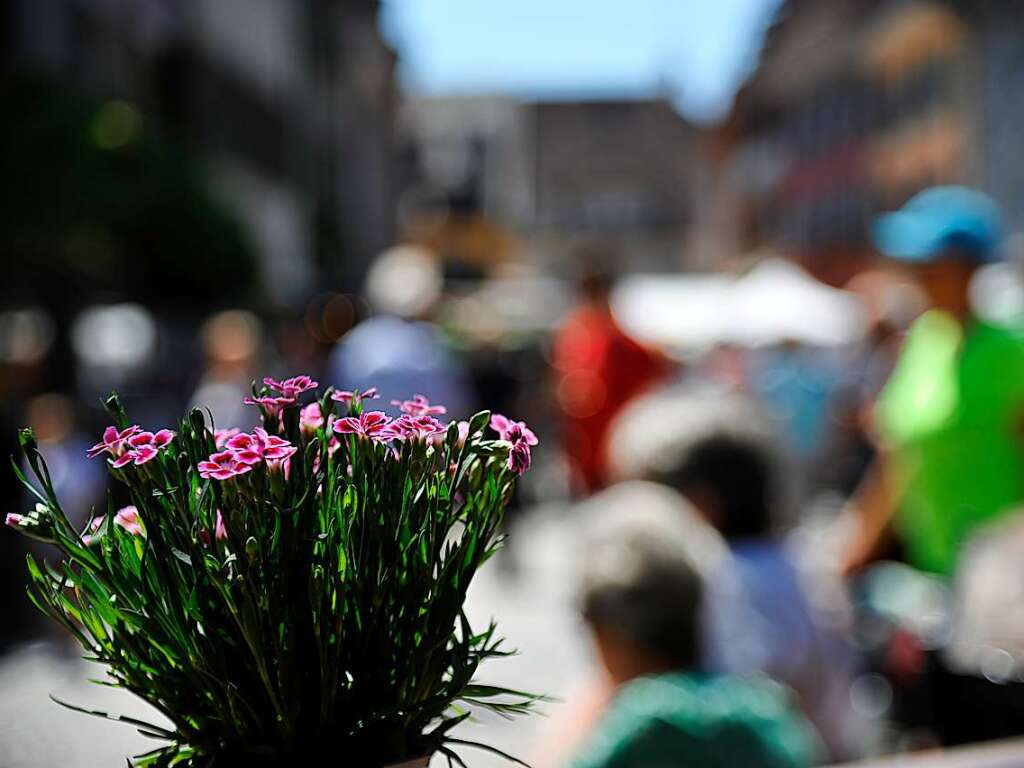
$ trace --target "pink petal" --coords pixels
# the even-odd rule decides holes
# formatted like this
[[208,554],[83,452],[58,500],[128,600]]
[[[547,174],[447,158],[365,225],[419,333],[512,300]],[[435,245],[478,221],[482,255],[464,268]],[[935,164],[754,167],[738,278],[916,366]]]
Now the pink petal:
[[133,447],[137,447],[150,444],[153,442],[154,436],[152,432],[144,431],[133,435],[128,440],[129,445]]
[[114,517],[114,523],[133,535],[138,535],[143,532],[136,507],[130,505],[119,510]]
[[297,449],[289,445],[284,446],[276,446],[272,448],[268,448],[264,453],[264,458],[274,460],[286,459],[293,455]]
[[240,429],[236,428],[232,428],[230,429],[217,429],[214,433],[214,438],[215,446],[219,448],[223,447],[228,440],[240,433]]
[[259,452],[251,449],[245,449],[234,453],[233,455],[236,461],[246,465],[258,464],[262,461],[263,457]]
[[105,452],[112,452],[111,447],[104,443],[98,443],[88,449],[86,454],[88,458],[95,458]]
[[249,435],[243,433],[229,439],[226,443],[226,448],[236,451],[247,450],[253,447],[253,438]]
[[157,456],[158,450],[151,445],[143,445],[134,451],[134,461],[137,466],[141,466]]
[[120,468],[134,461],[135,457],[135,451],[129,451],[110,461],[111,466],[115,468]]
[[343,434],[347,434],[358,433],[360,430],[360,424],[358,420],[352,417],[345,417],[334,421],[333,429],[336,433]]
[[153,442],[157,448],[162,448],[169,444],[173,439],[175,435],[173,431],[166,429],[162,429],[155,434]]

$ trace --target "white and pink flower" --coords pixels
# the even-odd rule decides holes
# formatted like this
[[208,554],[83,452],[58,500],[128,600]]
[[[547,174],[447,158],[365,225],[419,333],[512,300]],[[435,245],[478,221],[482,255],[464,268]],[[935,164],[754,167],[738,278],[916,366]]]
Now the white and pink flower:
[[109,454],[108,461],[113,468],[119,468],[132,464],[142,466],[154,458],[171,443],[175,435],[174,431],[162,429],[155,433],[142,430],[137,424],[120,431],[114,426],[109,426],[104,432],[102,440],[87,451],[88,458],[95,458],[105,453]]
[[128,438],[140,430],[139,425],[134,425],[119,431],[116,426],[108,426],[103,433],[103,439],[87,451],[87,458],[95,458],[103,453],[107,453],[115,459],[121,456],[125,451],[125,444]]
[[223,449],[213,454],[206,460],[199,463],[198,467],[201,477],[224,480],[249,472],[256,465],[266,462],[270,469],[277,470],[297,452],[297,448],[285,439],[270,434],[264,429],[257,427],[250,433],[237,432],[224,442]]
[[379,399],[379,393],[376,387],[371,387],[364,391],[357,390],[351,391],[342,390],[331,393],[331,399],[344,405],[348,408],[361,405],[362,400]]
[[415,394],[412,399],[403,401],[397,400],[390,401],[392,405],[397,407],[403,414],[414,417],[424,416],[441,415],[447,412],[446,406],[440,405],[431,405],[428,399],[423,394]]
[[319,403],[313,402],[303,408],[300,412],[300,427],[307,436],[311,435],[324,426],[325,421]]
[[137,508],[133,505],[129,505],[119,510],[114,517],[114,524],[120,527],[133,536],[144,535],[144,529]]
[[264,378],[263,382],[265,386],[279,393],[283,397],[295,401],[300,394],[309,390],[317,388],[320,385],[308,375],[300,375],[285,380],[279,381],[269,377]]
[[231,428],[229,429],[216,429],[214,432],[214,438],[215,446],[219,449],[223,449],[229,439],[237,435],[242,431],[238,428]]
[[434,438],[446,432],[447,426],[430,415],[413,416],[409,415],[402,415],[392,425],[392,430],[396,438],[405,440],[428,439]]
[[511,420],[500,414],[493,414],[490,423],[491,428],[495,430],[503,441],[510,443],[507,465],[510,470],[518,475],[522,475],[530,468],[532,460],[531,447],[539,444],[536,436],[524,422]]
[[198,470],[201,477],[209,479],[226,480],[247,473],[252,470],[252,465],[240,462],[230,449],[213,454],[206,460],[198,463]]
[[394,423],[383,411],[370,411],[362,413],[359,417],[345,417],[336,420],[333,425],[333,432],[344,435],[352,434],[365,438],[381,441],[389,440],[396,436],[392,427]]

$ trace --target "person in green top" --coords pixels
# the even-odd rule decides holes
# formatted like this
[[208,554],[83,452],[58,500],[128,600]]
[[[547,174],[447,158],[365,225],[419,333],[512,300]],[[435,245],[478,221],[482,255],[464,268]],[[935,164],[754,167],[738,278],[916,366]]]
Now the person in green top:
[[933,306],[911,327],[893,373],[875,405],[875,424],[879,440],[879,456],[851,503],[859,525],[845,564],[847,573],[857,572],[880,551],[890,531],[898,535],[911,566],[945,576],[953,574],[962,544],[975,528],[1015,508],[1024,498],[1024,330],[985,323],[972,313],[968,287],[977,268],[998,258],[1002,227],[998,208],[986,195],[961,187],[934,187],[914,196],[901,210],[878,218],[874,234],[879,250],[891,258],[908,263],[919,278]]
[[823,752],[811,726],[797,713],[788,690],[766,679],[715,676],[700,671],[702,609],[709,558],[717,548],[685,526],[681,509],[656,508],[639,482],[632,503],[619,507],[587,544],[581,585],[582,610],[614,692],[568,764],[572,768],[735,768],[806,768]]

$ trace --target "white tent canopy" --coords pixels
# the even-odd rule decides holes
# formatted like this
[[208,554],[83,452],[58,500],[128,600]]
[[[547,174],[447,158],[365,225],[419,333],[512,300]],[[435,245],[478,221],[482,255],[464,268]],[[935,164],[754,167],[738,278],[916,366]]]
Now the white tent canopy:
[[721,340],[725,331],[722,306],[734,281],[729,275],[636,275],[625,278],[616,286],[612,296],[612,309],[617,320],[626,332],[642,342],[668,347],[689,348],[709,346]]
[[768,258],[742,276],[698,274],[688,275],[637,275],[624,279],[612,295],[612,307],[616,317],[626,331],[641,341],[679,349],[703,348],[720,343],[730,343],[755,347],[793,341],[813,346],[840,346],[856,342],[864,334],[866,314],[857,296],[819,282],[797,265],[779,258]]

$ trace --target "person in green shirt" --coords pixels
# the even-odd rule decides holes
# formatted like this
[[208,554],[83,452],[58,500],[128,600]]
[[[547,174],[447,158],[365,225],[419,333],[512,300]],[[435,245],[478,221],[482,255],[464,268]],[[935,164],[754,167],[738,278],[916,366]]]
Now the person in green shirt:
[[847,573],[857,572],[879,552],[891,531],[898,535],[911,566],[948,577],[954,572],[961,546],[975,528],[1013,509],[1024,497],[1024,331],[1017,327],[1002,327],[979,320],[972,311],[969,298],[970,281],[979,267],[998,258],[1002,229],[998,208],[986,195],[961,187],[935,187],[915,195],[901,210],[878,218],[875,230],[876,245],[883,254],[911,265],[933,305],[911,327],[895,368],[875,407],[875,424],[879,440],[879,455],[851,504],[859,525],[845,564]]
[[[700,671],[704,591],[711,558],[716,549],[713,530],[703,537],[683,522],[688,503],[669,489],[646,483],[628,483],[616,488],[632,501],[623,504],[620,496],[613,514],[587,542],[581,589],[582,610],[614,692],[568,764],[572,768],[735,768],[806,768],[823,752],[811,726],[797,713],[789,690],[764,678],[717,676]],[[656,503],[668,493],[679,507]]]

